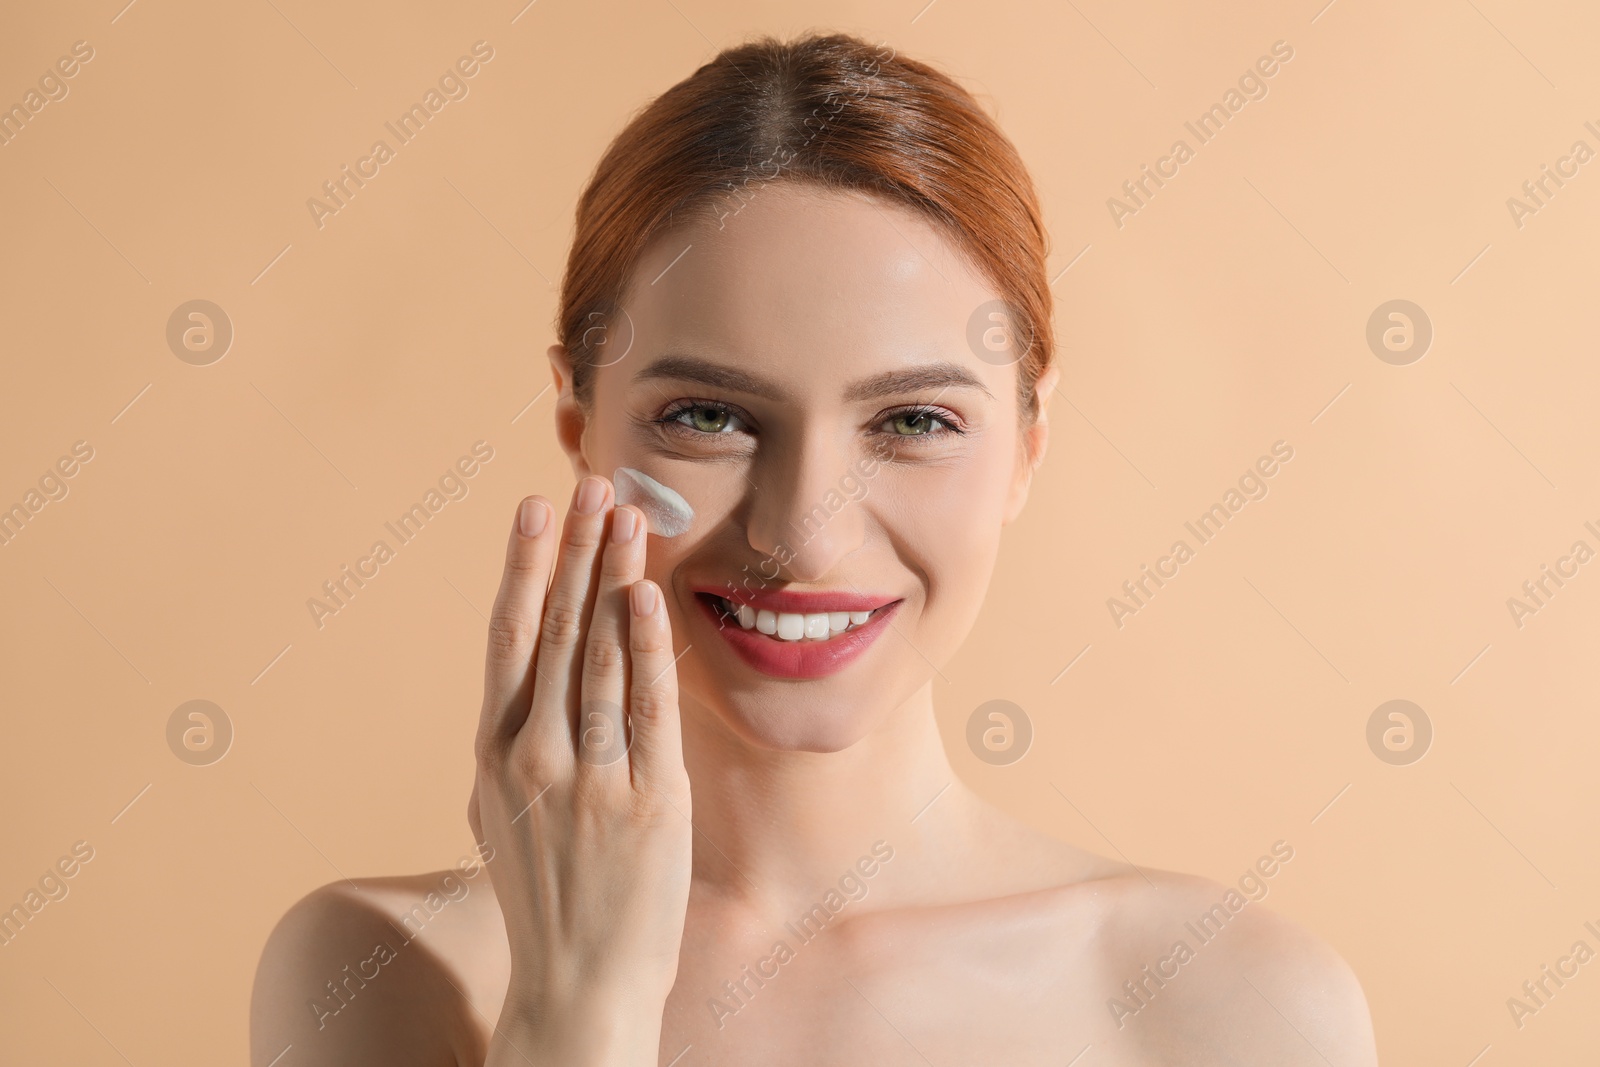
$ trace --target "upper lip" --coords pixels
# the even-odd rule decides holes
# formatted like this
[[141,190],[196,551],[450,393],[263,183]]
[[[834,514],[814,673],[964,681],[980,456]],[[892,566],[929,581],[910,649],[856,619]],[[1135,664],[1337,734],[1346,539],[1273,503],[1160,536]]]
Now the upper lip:
[[757,590],[719,588],[707,585],[693,587],[692,592],[724,597],[737,605],[747,605],[754,610],[769,610],[776,613],[811,614],[870,611],[902,599],[896,596],[842,591]]

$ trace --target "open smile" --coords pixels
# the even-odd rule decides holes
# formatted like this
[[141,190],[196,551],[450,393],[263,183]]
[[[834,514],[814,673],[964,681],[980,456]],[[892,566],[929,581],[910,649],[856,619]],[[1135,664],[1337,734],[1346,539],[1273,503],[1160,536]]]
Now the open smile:
[[745,662],[756,669],[775,677],[818,678],[838,672],[859,656],[879,637],[903,599],[888,600],[852,595],[762,593],[737,603],[707,590],[695,590],[695,600],[721,636]]

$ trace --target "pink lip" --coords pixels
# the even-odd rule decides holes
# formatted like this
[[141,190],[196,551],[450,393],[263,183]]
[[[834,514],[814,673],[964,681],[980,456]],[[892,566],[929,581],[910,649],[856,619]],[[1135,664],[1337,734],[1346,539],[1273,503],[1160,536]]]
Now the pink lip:
[[[753,668],[771,676],[790,678],[821,678],[842,670],[866,651],[882,632],[902,601],[895,600],[878,611],[865,624],[825,640],[786,641],[752,630],[744,630],[736,621],[721,614],[706,596],[696,595],[694,599],[706,617],[717,627],[717,631],[741,659]],[[850,599],[834,594],[813,594],[814,598],[828,597],[827,604],[838,604]],[[856,596],[853,601],[865,605],[852,610],[871,610],[870,598]],[[764,594],[764,601],[769,603],[785,594]]]
[[725,589],[712,586],[693,587],[692,592],[723,596],[735,604],[745,604],[753,609],[802,614],[813,614],[837,612],[871,611],[901,599],[893,596],[847,592],[757,591],[743,590],[730,592]]

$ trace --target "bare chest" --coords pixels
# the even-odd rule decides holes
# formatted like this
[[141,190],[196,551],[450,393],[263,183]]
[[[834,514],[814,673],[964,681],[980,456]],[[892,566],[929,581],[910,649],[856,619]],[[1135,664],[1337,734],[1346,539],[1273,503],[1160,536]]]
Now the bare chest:
[[1096,1065],[1139,1063],[1136,1049],[1120,1036],[1107,1014],[1105,981],[1092,936],[1070,933],[1039,915],[932,914],[845,922],[817,932],[791,924],[760,934],[698,938],[689,930],[678,978],[663,1015],[662,1066],[760,1064],[784,1067],[866,1063],[926,1067],[930,1064],[1064,1065],[1093,1044]]

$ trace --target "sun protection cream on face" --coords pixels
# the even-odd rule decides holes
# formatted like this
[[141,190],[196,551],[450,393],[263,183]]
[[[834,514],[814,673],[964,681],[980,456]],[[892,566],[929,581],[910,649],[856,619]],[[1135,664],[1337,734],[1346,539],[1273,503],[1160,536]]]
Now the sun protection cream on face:
[[646,515],[649,531],[663,537],[674,537],[687,531],[692,523],[693,509],[680,494],[639,470],[625,467],[617,467],[613,476],[617,505],[628,504],[639,508]]

